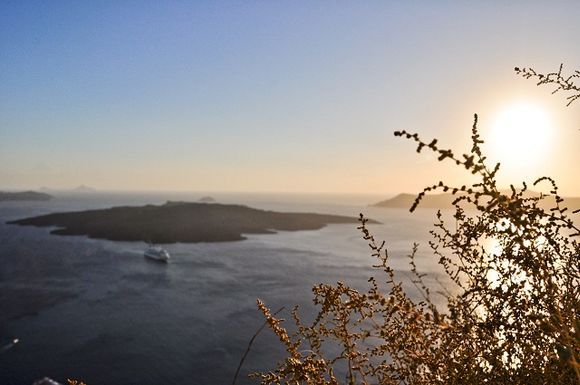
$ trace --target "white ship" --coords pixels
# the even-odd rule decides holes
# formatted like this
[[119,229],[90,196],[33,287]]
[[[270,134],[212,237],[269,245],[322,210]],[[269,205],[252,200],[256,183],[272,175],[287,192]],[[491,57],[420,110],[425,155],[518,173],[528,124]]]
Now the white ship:
[[170,257],[169,253],[164,249],[158,246],[155,246],[151,244],[150,243],[144,253],[144,257],[147,258],[157,261],[166,263],[169,261]]
[[61,384],[47,377],[44,377],[44,378],[37,381],[32,384],[34,385],[61,385]]

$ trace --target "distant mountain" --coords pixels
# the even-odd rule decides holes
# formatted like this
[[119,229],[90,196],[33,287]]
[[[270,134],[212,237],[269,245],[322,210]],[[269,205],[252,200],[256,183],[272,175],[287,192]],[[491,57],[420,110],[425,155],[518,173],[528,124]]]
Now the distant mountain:
[[580,209],[580,197],[565,197],[564,200],[564,206],[568,207],[569,210],[576,210]]
[[97,190],[93,188],[85,185],[80,185],[72,190],[72,191],[77,192],[94,192]]
[[[421,201],[418,208],[443,209],[449,209],[453,207],[452,202],[457,196],[447,193],[443,193],[439,194],[426,194]],[[374,207],[401,208],[410,209],[414,202],[418,194],[401,193],[392,198],[381,201],[371,205]],[[564,197],[564,202],[560,205],[563,207],[568,207],[569,210],[575,210],[580,208],[580,197]],[[554,207],[555,201],[552,197],[547,197],[541,202],[541,207],[548,208]],[[539,196],[539,193],[531,191],[526,194],[527,197]],[[502,192],[509,195],[512,191],[502,191]]]
[[[412,206],[417,196],[416,194],[402,193],[392,198],[375,203],[375,204],[370,205],[376,207],[403,208],[408,209]],[[433,194],[424,196],[419,206],[421,208],[438,208],[440,209],[452,207],[453,196],[450,194]]]
[[198,200],[198,202],[207,203],[215,203],[216,201],[213,197],[209,196],[204,196]]
[[25,191],[23,192],[0,192],[0,201],[47,201],[53,198],[50,194],[43,193],[32,191]]

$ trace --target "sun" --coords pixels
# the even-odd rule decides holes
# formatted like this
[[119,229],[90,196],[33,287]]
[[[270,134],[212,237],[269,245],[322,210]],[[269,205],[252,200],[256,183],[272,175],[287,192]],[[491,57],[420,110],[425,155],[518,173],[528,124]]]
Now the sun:
[[541,106],[527,102],[519,102],[507,106],[498,113],[491,126],[491,131],[488,140],[494,160],[509,168],[522,170],[546,161],[549,154],[550,145],[553,129],[552,122],[548,113]]

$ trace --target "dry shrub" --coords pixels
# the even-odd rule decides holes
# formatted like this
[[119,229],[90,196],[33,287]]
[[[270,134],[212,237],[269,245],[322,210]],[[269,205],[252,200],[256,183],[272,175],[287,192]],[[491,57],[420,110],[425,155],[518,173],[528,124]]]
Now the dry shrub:
[[567,94],[566,98],[567,102],[567,106],[570,106],[572,103],[580,98],[580,86],[574,84],[576,80],[580,79],[580,71],[576,70],[570,74],[564,75],[563,70],[563,64],[561,64],[557,72],[543,73],[538,72],[532,68],[523,68],[515,67],[514,69],[517,74],[520,75],[526,79],[531,79],[536,80],[538,86],[545,85],[550,85],[554,86],[552,93],[553,94],[560,92]]
[[[472,148],[468,154],[456,157],[451,150],[439,148],[436,140],[426,143],[416,134],[399,131],[394,134],[417,142],[417,151],[428,149],[436,153],[440,161],[449,160],[478,177],[478,182],[470,186],[453,187],[440,182],[423,190],[410,211],[415,209],[425,194],[431,191],[447,191],[455,195],[452,225],[439,211],[430,247],[453,285],[447,291],[446,305],[438,308],[432,300],[430,288],[426,285],[414,262],[416,244],[410,257],[413,282],[423,294],[420,300],[412,299],[389,264],[390,257],[384,243],[377,243],[365,224],[367,220],[361,215],[359,228],[378,262],[375,266],[382,279],[370,277],[367,291],[360,292],[339,281],[336,285],[320,284],[313,287],[314,303],[319,310],[314,320],[306,324],[299,316],[296,308],[292,314],[295,332],[290,333],[260,300],[258,304],[270,327],[285,347],[288,356],[274,370],[252,375],[264,384],[543,384],[580,384],[579,362],[580,338],[580,304],[579,273],[580,247],[576,239],[580,231],[571,218],[576,214],[567,212],[553,179],[543,177],[535,182],[536,188],[548,187],[549,193],[536,195],[530,192],[526,184],[507,192],[499,190],[496,181],[499,164],[489,169],[480,147],[482,141],[478,133],[476,115],[472,130]],[[544,208],[547,201],[552,208]]]

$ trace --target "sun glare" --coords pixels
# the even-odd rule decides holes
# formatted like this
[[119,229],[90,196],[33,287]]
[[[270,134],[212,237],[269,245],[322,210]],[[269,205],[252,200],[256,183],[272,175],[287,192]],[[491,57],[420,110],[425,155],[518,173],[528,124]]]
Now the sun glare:
[[492,125],[491,135],[488,141],[491,145],[490,149],[496,160],[509,168],[523,169],[545,161],[547,158],[552,131],[552,125],[549,116],[544,109],[537,105],[525,102],[520,102],[509,106],[500,111]]

